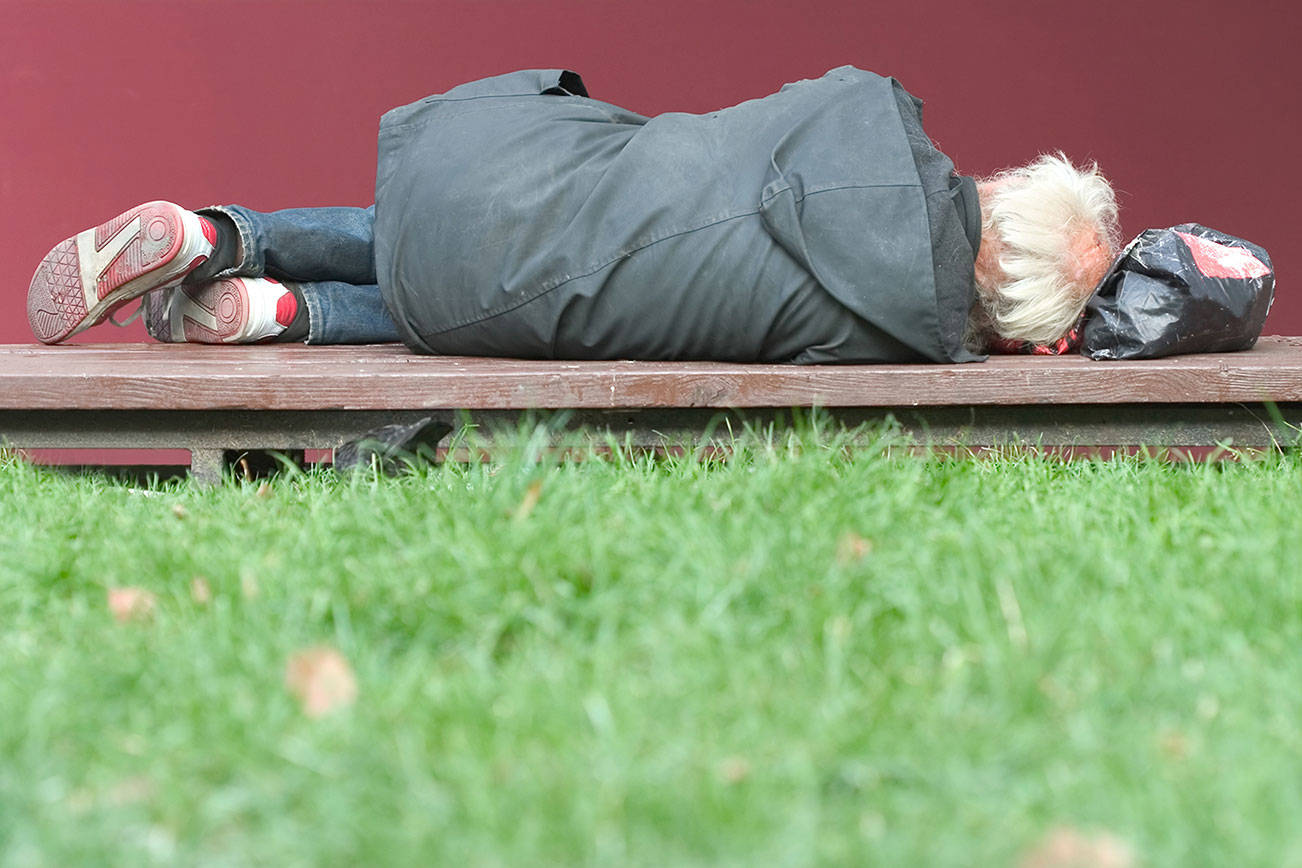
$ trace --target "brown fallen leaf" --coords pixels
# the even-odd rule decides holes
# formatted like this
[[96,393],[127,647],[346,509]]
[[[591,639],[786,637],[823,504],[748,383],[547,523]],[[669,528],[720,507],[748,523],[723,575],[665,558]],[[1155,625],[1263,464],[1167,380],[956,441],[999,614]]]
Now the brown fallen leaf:
[[70,812],[76,815],[83,814],[95,807],[96,803],[95,793],[88,788],[83,787],[72,790],[65,798],[64,805]]
[[357,684],[350,665],[341,653],[329,646],[315,646],[297,652],[291,656],[286,666],[285,681],[287,689],[299,702],[304,713],[309,717],[316,718],[354,702],[357,695]]
[[860,560],[872,551],[871,541],[853,532],[848,531],[840,537],[837,544],[836,557],[837,562],[843,565]]
[[1174,760],[1185,760],[1190,754],[1190,740],[1183,732],[1173,729],[1168,729],[1158,735],[1158,747],[1167,758]]
[[1060,826],[1051,830],[1023,855],[1019,863],[1020,868],[1131,868],[1136,864],[1133,852],[1125,842],[1108,833],[1088,834],[1070,827]]
[[732,785],[743,781],[750,775],[750,765],[745,757],[737,756],[731,756],[724,759],[719,765],[718,772],[721,779],[726,783]]
[[153,797],[155,790],[152,780],[146,776],[139,775],[124,779],[111,786],[104,794],[107,802],[116,806],[129,805],[147,801]]
[[205,578],[201,576],[195,576],[192,580],[190,586],[190,592],[193,601],[200,605],[207,605],[211,600],[212,595],[209,584]]
[[188,511],[182,503],[174,503],[172,506],[172,511],[175,517],[179,519],[184,519],[188,517]]
[[152,616],[156,605],[156,596],[150,591],[136,587],[121,587],[107,589],[107,603],[110,613],[119,623],[146,620]]
[[256,492],[256,497],[264,499],[269,498],[273,493],[273,489],[270,483],[266,482],[261,483]]
[[541,496],[542,484],[542,480],[536,480],[529,485],[521,501],[514,512],[513,518],[517,521],[522,521],[528,518],[536,506]]

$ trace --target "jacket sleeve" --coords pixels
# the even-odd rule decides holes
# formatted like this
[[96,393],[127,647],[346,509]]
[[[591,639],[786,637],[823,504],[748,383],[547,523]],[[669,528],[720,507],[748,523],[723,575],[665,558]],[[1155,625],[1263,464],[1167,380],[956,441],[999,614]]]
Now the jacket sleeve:
[[561,69],[544,70],[522,70],[465,83],[442,94],[427,97],[429,101],[452,101],[490,97],[505,97],[547,94],[588,97],[588,93],[580,75],[573,71]]

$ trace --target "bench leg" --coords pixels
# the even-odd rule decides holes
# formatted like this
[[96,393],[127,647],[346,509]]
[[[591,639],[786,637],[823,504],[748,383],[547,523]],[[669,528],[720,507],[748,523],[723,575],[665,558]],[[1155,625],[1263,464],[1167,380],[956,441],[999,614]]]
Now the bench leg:
[[204,485],[216,485],[222,481],[224,468],[224,450],[220,448],[191,448],[190,476],[198,483]]
[[301,470],[306,468],[305,452],[301,449],[282,449],[274,450],[252,449],[226,449],[223,458],[223,468],[227,467],[231,468],[236,477],[247,480],[267,477],[280,472],[283,466],[281,459],[286,460]]

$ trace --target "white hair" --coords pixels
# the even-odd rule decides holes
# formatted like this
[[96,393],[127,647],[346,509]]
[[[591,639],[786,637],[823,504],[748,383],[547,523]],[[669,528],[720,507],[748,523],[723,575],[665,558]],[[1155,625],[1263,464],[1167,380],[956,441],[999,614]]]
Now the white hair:
[[1043,155],[1028,165],[1004,171],[980,181],[983,247],[989,243],[997,270],[976,275],[979,304],[975,305],[968,333],[978,344],[992,337],[1046,344],[1061,338],[1075,324],[1096,284],[1117,252],[1119,237],[1116,199],[1112,188],[1095,163],[1081,169],[1075,166],[1061,153]]

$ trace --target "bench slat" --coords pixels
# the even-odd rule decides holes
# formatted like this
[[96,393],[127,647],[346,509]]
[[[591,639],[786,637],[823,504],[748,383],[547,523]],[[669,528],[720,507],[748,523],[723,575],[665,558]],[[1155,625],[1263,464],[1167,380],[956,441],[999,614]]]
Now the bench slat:
[[1185,356],[1138,362],[1093,362],[1081,357],[996,357],[983,364],[947,365],[784,366],[697,362],[559,361],[417,356],[396,345],[345,347],[106,344],[60,346],[0,345],[0,409],[350,410],[413,410],[442,408],[512,410],[536,408],[612,409],[686,407],[928,407],[989,405],[1286,402],[1302,402],[1302,337],[1265,337],[1249,352]]

